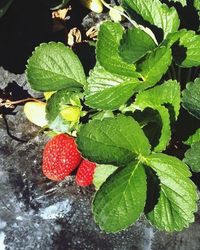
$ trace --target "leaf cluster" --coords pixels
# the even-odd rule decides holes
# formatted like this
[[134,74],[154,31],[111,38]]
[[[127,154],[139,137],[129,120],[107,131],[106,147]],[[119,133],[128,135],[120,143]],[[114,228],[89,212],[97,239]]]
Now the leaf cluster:
[[[122,6],[131,15],[130,22],[135,25],[127,30],[119,23],[115,23],[108,21],[102,23],[99,29],[96,47],[96,66],[90,71],[89,76],[85,75],[83,67],[78,58],[71,49],[60,43],[51,42],[37,47],[28,62],[26,73],[28,79],[33,89],[43,92],[50,91],[56,91],[47,102],[47,117],[50,128],[59,132],[70,132],[74,130],[78,130],[77,141],[78,147],[84,157],[99,164],[96,172],[94,181],[98,189],[95,195],[93,203],[93,211],[95,220],[105,232],[117,232],[133,224],[143,212],[149,221],[157,228],[168,231],[180,231],[194,221],[194,213],[197,209],[197,194],[195,185],[190,179],[191,174],[187,165],[177,158],[160,152],[165,151],[171,140],[173,123],[178,119],[181,102],[181,70],[196,70],[200,65],[200,35],[193,31],[181,28],[179,16],[177,10],[158,0],[122,0]],[[186,89],[183,93],[183,106],[192,114],[199,118],[200,114],[199,99],[199,78],[192,84],[188,84]],[[71,124],[62,119],[60,113],[63,105],[68,105],[80,107],[82,114],[77,124]],[[197,146],[194,146],[186,156],[185,162],[189,163]],[[199,133],[188,140],[193,141],[200,138]],[[199,10],[198,1],[194,1],[194,7]],[[162,33],[161,37],[155,32],[155,27]],[[187,4],[185,0],[176,0],[183,5]],[[194,160],[193,171],[198,168]]]

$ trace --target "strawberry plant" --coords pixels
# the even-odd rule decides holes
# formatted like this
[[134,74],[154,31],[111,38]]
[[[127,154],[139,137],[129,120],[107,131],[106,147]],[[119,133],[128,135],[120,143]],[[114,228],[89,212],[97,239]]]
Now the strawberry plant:
[[[172,129],[179,116],[181,104],[181,87],[198,76],[200,63],[200,36],[197,31],[188,30],[178,13],[178,9],[188,5],[185,0],[170,1],[148,0],[122,0],[123,11],[119,7],[119,12],[131,22],[132,26],[126,29],[119,23],[108,21],[104,22],[100,25],[96,46],[96,64],[87,77],[79,59],[72,50],[61,43],[44,43],[37,47],[28,61],[26,75],[33,89],[42,92],[53,92],[47,101],[46,108],[46,117],[49,129],[59,133],[77,134],[76,143],[82,156],[96,164],[91,171],[95,168],[94,181],[97,191],[94,198],[92,208],[95,220],[102,230],[109,232],[116,232],[126,228],[132,224],[144,213],[147,219],[158,229],[168,231],[180,231],[194,221],[194,214],[197,210],[197,201],[198,197],[195,185],[190,178],[191,173],[186,163],[190,163],[191,154],[187,153],[184,161],[167,154],[166,150],[170,143],[172,135]],[[199,118],[199,78],[193,83],[197,88],[193,90],[193,84],[189,84],[183,95],[183,106],[191,113]],[[82,173],[87,172],[88,164],[82,164],[77,175],[77,183]],[[190,6],[197,14],[200,9],[199,1],[191,1]],[[52,155],[64,153],[67,147],[63,146],[52,151]],[[193,138],[198,138],[198,151],[199,149],[199,132]],[[196,143],[192,150],[196,155]],[[111,10],[112,6],[106,4]],[[196,170],[196,165],[191,169]],[[90,180],[92,175],[89,171]]]
[[[199,91],[200,87],[200,78],[196,78],[194,82],[191,82],[186,85],[186,89],[183,92],[183,96],[182,100],[183,102],[183,106],[190,114],[198,119],[200,119]],[[189,165],[193,172],[200,172],[200,159],[199,155],[200,151],[200,129],[197,129],[194,134],[189,137],[184,143],[189,146],[191,147],[186,151],[184,161]]]

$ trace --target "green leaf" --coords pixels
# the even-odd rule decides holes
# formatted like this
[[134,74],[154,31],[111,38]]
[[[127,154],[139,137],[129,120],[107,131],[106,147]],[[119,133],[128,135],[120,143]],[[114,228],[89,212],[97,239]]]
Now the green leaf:
[[147,178],[147,197],[145,206],[144,213],[147,214],[153,210],[155,206],[158,202],[158,200],[160,196],[160,181],[156,173],[152,168],[145,166],[145,171]]
[[123,115],[120,115],[114,118],[106,118],[103,120],[93,120],[89,123],[85,125],[82,125],[78,134],[77,141],[78,147],[84,157],[94,162],[101,164],[109,164],[117,166],[121,166],[129,163],[135,159],[139,155],[148,155],[150,152],[150,145],[142,130],[137,122],[131,117],[127,117]]
[[158,202],[154,208],[151,212],[147,214],[147,217],[154,226],[161,230],[165,230],[170,232],[175,231],[180,231],[184,229],[182,228],[188,227],[190,223],[194,221],[194,214],[197,210],[197,201],[198,197],[195,185],[189,178],[191,174],[187,166],[181,161],[174,157],[159,153],[160,154],[152,154],[146,158],[146,164],[152,168],[157,174],[160,180],[160,188],[161,186],[160,196]]
[[146,90],[142,92],[137,95],[134,104],[136,106],[141,110],[143,110],[147,107],[149,107],[153,109],[157,109],[160,105],[169,104],[173,107],[175,115],[176,120],[179,114],[181,98],[180,86],[177,82],[176,80],[167,80],[169,81],[165,81],[162,85],[156,86],[153,88]]
[[[170,119],[169,113],[167,109],[163,106],[159,106],[154,109],[158,111],[160,118],[161,119],[157,119],[153,124],[151,121],[144,126],[144,128],[143,128],[146,135],[151,143],[152,146],[154,146],[153,151],[158,152],[165,150],[168,145],[171,138],[171,134]],[[160,122],[162,126],[160,128]]]
[[189,137],[185,142],[184,140],[184,144],[192,146],[191,145],[197,142],[200,142],[200,128],[198,129],[197,129],[195,133]]
[[127,30],[124,34],[119,47],[119,53],[123,60],[127,62],[128,63],[134,63],[147,54],[147,52],[151,51],[156,48],[156,45],[154,41],[147,33],[140,29],[135,27]]
[[170,48],[175,43],[183,36],[187,33],[187,30],[186,29],[182,29],[180,30],[176,31],[178,32],[169,33],[166,38],[162,43],[162,45],[168,47],[166,48]]
[[191,148],[186,151],[184,161],[187,165],[189,165],[191,169],[194,172],[198,172],[196,173],[200,172],[200,141],[197,142],[192,144]]
[[61,43],[51,42],[47,44],[44,43],[35,49],[33,55],[29,58],[26,73],[29,82],[32,88],[39,91],[54,91],[65,88],[80,88],[86,83],[86,79],[84,71],[82,66],[77,56],[73,52],[72,50]]
[[137,95],[134,104],[135,108],[143,111],[145,109],[148,107],[158,111],[160,115],[162,122],[162,126],[161,135],[159,141],[159,142],[154,149],[154,151],[159,152],[160,152],[166,149],[166,148],[169,143],[171,137],[170,118],[168,109],[161,105],[168,104],[170,104],[173,108],[176,120],[177,118],[179,113],[180,105],[180,88],[179,84],[175,81],[169,80],[160,85],[142,92]]
[[192,115],[196,117],[198,119],[200,119],[200,78],[197,78],[194,83],[191,82],[186,85],[186,89],[182,92],[182,104],[185,109]]
[[97,191],[100,187],[107,179],[113,172],[117,170],[117,167],[116,167],[112,165],[97,165],[95,169],[95,172],[93,178],[93,183],[95,186],[95,187]]
[[198,10],[200,10],[200,1],[198,0],[194,0],[194,4],[193,2],[194,7]]
[[94,199],[93,204],[93,211],[95,220],[99,225],[101,229],[107,232],[117,232],[121,230],[126,228],[135,222],[139,217],[141,213],[144,209],[146,198],[146,177],[144,169],[142,164],[138,162],[132,162],[124,168],[115,171],[101,187],[97,192]]
[[154,25],[164,30],[164,37],[165,38],[167,34],[177,31],[179,27],[180,23],[180,22],[177,11],[174,7],[169,8],[166,4],[162,4],[159,0],[122,0],[122,4],[123,4],[125,8],[129,10],[129,8],[133,9],[136,13],[142,16],[144,20],[149,22],[149,23]]
[[139,122],[139,123],[143,130],[150,143],[152,148],[153,148],[158,145],[161,134],[162,126],[163,126],[162,122],[161,117],[158,111],[150,108],[147,108],[143,110],[145,111],[134,110],[136,111],[133,114],[134,119]]
[[171,134],[170,119],[169,113],[166,107],[161,106],[157,109],[160,115],[162,122],[162,127],[161,134],[158,145],[155,148],[154,146],[154,151],[157,152],[161,152],[166,149],[166,148],[168,145],[171,138]]
[[98,36],[96,52],[97,59],[101,66],[105,68],[108,71],[112,73],[134,78],[139,76],[139,74],[135,71],[135,67],[133,64],[129,64],[123,61],[119,54],[118,48],[123,34],[123,27],[118,23],[108,22],[104,22],[100,27],[98,34]]
[[184,59],[182,59],[182,56],[175,58],[177,64],[183,67],[195,67],[200,66],[200,53],[199,49],[200,45],[200,35],[196,35],[194,31],[188,30],[188,31],[181,35],[181,36],[179,40],[179,46],[181,46],[185,48],[186,50],[186,54]]
[[97,119],[95,120],[102,120],[106,118],[112,118],[110,117],[114,118],[115,116],[113,112],[109,110],[105,110],[107,111],[101,111],[91,115],[91,119],[93,120]]
[[162,77],[166,72],[171,63],[172,59],[172,55],[171,50],[170,48],[163,47],[159,47],[152,52],[148,54],[147,55],[143,61],[137,65],[137,71],[142,74],[143,82],[141,82],[141,87],[140,85],[139,90],[143,90],[150,87],[154,86]]
[[128,77],[122,76],[115,74],[113,74],[107,71],[102,67],[98,63],[90,73],[88,80],[88,84],[86,88],[86,99],[85,104],[91,107],[106,110],[114,110],[118,108],[123,104],[134,94],[134,90],[140,83],[138,79],[132,79]]

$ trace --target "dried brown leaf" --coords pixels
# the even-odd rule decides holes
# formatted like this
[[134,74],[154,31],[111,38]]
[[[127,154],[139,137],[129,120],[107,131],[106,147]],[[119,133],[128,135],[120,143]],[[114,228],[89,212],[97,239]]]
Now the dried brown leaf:
[[95,26],[91,27],[86,33],[86,36],[90,38],[91,39],[92,39],[96,40],[98,32],[98,30],[97,26]]
[[80,43],[82,40],[82,38],[81,33],[79,29],[75,27],[76,28],[71,29],[68,34],[68,38],[67,42],[69,46],[73,46],[75,42],[76,43]]
[[52,18],[54,19],[58,19],[65,20],[66,17],[68,12],[70,9],[71,8],[63,8],[65,9],[60,9],[56,11],[53,11],[52,14]]

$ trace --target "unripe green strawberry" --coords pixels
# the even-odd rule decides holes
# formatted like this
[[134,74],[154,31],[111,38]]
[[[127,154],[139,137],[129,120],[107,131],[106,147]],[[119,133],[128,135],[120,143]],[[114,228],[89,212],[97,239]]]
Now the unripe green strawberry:
[[27,102],[24,106],[24,113],[28,120],[35,124],[36,125],[42,127],[47,125],[46,114],[46,103],[38,101],[39,102],[29,101],[31,102]]
[[70,122],[78,122],[80,118],[81,112],[81,111],[80,107],[76,106],[67,106],[63,109],[62,109],[60,113],[63,119]]
[[74,138],[65,134],[59,134],[52,138],[45,146],[43,154],[43,160],[42,169],[45,176],[50,179],[55,181],[59,181],[64,179],[67,176],[80,164],[81,160],[81,156],[77,148]]
[[96,163],[91,162],[85,159],[83,159],[78,169],[76,176],[76,183],[80,186],[87,186],[92,184],[94,172],[96,167]]

